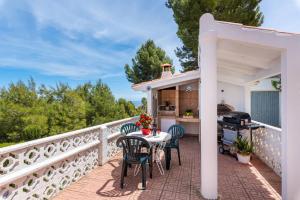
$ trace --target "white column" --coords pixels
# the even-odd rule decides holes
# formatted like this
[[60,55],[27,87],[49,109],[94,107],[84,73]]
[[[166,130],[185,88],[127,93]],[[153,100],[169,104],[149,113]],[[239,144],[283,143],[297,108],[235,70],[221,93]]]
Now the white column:
[[108,130],[107,126],[103,125],[101,125],[100,128],[99,136],[100,144],[98,150],[98,161],[100,166],[103,166],[108,160],[107,153],[108,155]]
[[149,88],[149,90],[147,92],[147,113],[151,115],[152,115],[152,110],[153,98],[153,94],[151,93],[153,93],[151,88]]
[[217,191],[218,187],[218,183],[217,178],[218,178],[217,161],[217,54],[216,50],[217,42],[217,35],[215,31],[208,31],[201,33],[200,40],[200,48],[201,50],[200,55],[201,77],[201,91],[202,95],[200,96],[201,100],[201,192],[204,198],[211,199],[217,199],[218,195]]
[[299,155],[300,151],[299,149],[300,135],[299,128],[300,98],[300,84],[299,80],[300,70],[300,62],[299,55],[300,48],[295,47],[283,52],[281,56],[282,98],[282,198],[285,200],[296,200],[300,199],[300,160]]
[[202,95],[201,86],[201,79],[199,79],[198,92],[198,104],[199,116],[198,116],[200,120],[199,127],[199,135],[198,140],[199,138],[199,144],[201,144],[201,126],[202,122],[201,117],[201,93]]
[[244,106],[245,112],[246,112],[250,114],[251,112],[251,91],[250,84],[249,86],[248,84],[244,86]]

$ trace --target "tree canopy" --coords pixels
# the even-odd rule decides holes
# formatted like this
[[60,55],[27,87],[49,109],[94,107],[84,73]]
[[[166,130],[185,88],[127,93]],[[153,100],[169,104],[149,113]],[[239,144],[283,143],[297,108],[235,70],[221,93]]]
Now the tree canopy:
[[230,22],[241,23],[245,25],[256,26],[260,26],[263,22],[263,15],[260,9],[259,4],[262,0],[167,0],[166,5],[168,8],[172,9],[174,19],[178,26],[177,36],[180,38],[183,43],[183,47],[179,47],[175,50],[176,54],[180,61],[182,66],[182,71],[188,71],[193,70],[198,68],[198,46],[199,24],[199,19],[203,14],[208,13],[213,14],[216,20],[228,21]]
[[143,111],[140,109],[136,109],[132,102],[123,99],[115,100],[110,88],[100,80],[94,84],[90,83],[86,83],[73,88],[61,83],[54,87],[49,88],[43,85],[37,87],[33,79],[30,79],[27,84],[21,81],[16,83],[12,83],[6,88],[0,88],[0,143],[7,142],[15,142],[26,141],[82,128],[137,115]]
[[169,56],[167,56],[165,51],[159,47],[155,45],[154,41],[152,40],[147,40],[140,48],[137,52],[135,58],[132,59],[132,66],[129,66],[127,63],[124,68],[126,76],[129,82],[136,84],[139,83],[159,78],[161,77],[162,69],[161,64],[166,63],[172,64],[172,61]]

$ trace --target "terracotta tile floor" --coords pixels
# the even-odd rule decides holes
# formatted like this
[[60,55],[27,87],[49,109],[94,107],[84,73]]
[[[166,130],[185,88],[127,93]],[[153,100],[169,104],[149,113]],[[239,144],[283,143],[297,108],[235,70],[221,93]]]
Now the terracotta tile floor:
[[[172,151],[172,155],[171,170],[166,172],[164,176],[160,175],[155,163],[153,171],[153,179],[147,178],[147,190],[140,190],[141,184],[141,178],[140,174],[134,178],[133,173],[133,168],[128,170],[128,177],[125,178],[125,185],[124,189],[120,189],[119,185],[120,181],[121,159],[120,155],[111,160],[105,165],[97,168],[93,170],[77,182],[68,187],[54,198],[56,200],[86,200],[109,199],[115,200],[124,199],[134,199],[149,200],[162,199],[169,200],[180,199],[185,200],[202,199],[199,191],[200,187],[200,146],[195,138],[189,137],[181,139],[181,146],[182,166],[179,166],[178,163],[176,151]],[[251,164],[246,166],[238,163],[235,159],[227,155],[219,155],[218,159],[219,163],[219,173],[218,178],[220,199],[233,200],[252,200],[281,199],[280,194],[281,182],[280,177],[275,174],[272,170],[256,158],[252,159]]]

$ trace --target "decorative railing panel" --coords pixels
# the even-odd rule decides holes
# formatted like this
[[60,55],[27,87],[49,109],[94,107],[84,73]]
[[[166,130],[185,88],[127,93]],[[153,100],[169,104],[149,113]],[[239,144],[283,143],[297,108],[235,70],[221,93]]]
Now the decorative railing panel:
[[[121,126],[125,123],[120,122],[119,124],[109,125],[107,125],[109,131],[108,135],[107,146],[107,157],[110,158],[114,156],[120,151],[120,147],[117,147],[116,143],[117,139],[121,136],[120,131]],[[126,121],[129,122],[135,123],[137,120],[137,118],[131,118],[133,119]]]
[[55,195],[61,190],[62,190],[70,184],[76,181],[83,176],[89,171],[95,167],[98,163],[98,148],[93,148],[86,151],[80,153],[69,158],[56,163],[53,163],[49,166],[41,169],[29,175],[20,178],[16,180],[2,188],[0,192],[1,196],[1,199],[18,199],[22,200],[31,199],[49,199]]
[[118,149],[115,144],[116,138],[120,137],[120,128],[124,123],[135,122],[138,118],[130,118],[104,124],[50,137],[32,141],[0,149],[0,199],[16,200],[17,199],[23,200],[36,199],[49,199],[65,188],[71,183],[76,181],[96,166],[104,164],[109,158],[117,153]]
[[281,176],[281,154],[282,156],[281,149],[281,134],[282,132],[280,128],[278,128],[264,124],[265,128],[261,128],[256,131],[253,134],[253,139],[254,151],[256,155],[270,167],[274,170],[274,172]]
[[3,151],[0,150],[1,155],[0,162],[0,178],[6,174],[17,171],[24,168],[29,167],[33,164],[40,163],[52,157],[60,155],[77,148],[90,143],[98,139],[99,129],[93,130],[80,132],[76,134],[64,137],[55,138],[51,139],[46,138],[39,140],[33,141],[26,145],[21,144],[12,149],[15,151],[12,151],[3,149]]

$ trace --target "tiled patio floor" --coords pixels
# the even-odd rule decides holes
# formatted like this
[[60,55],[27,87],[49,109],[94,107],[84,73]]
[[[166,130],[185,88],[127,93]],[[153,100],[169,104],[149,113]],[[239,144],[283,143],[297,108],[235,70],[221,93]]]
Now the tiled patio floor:
[[[187,137],[182,139],[181,144],[182,166],[179,166],[178,163],[176,151],[172,152],[171,170],[166,172],[164,176],[160,175],[155,163],[153,171],[153,179],[147,178],[147,190],[140,190],[140,183],[141,179],[140,174],[134,178],[133,173],[133,169],[129,169],[128,175],[125,179],[125,185],[124,189],[120,189],[121,155],[117,156],[102,167],[98,167],[77,182],[68,187],[57,196],[54,200],[75,200],[120,199],[139,199],[143,200],[168,199],[181,199],[185,200],[192,199],[202,199],[199,192],[200,186],[200,147],[196,138]],[[225,155],[219,155],[218,159],[219,163],[219,191],[220,199],[233,200],[242,200],[255,199],[259,200],[274,199],[281,199],[280,194],[280,190],[281,184],[280,177],[275,174],[272,170],[256,158],[252,159],[252,163],[248,166],[240,164],[232,157]]]

